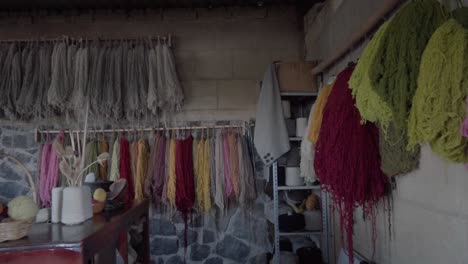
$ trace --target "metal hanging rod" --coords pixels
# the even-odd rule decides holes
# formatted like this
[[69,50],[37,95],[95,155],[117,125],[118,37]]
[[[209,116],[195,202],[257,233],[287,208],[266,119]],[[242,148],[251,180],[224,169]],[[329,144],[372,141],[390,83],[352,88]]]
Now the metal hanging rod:
[[[192,130],[213,129],[236,128],[242,128],[246,127],[253,126],[253,123],[246,122],[238,125],[224,125],[202,126],[191,126],[169,127],[155,127],[135,128],[131,128],[125,129],[127,128],[109,129],[88,129],[86,133],[104,133],[125,132],[131,132],[135,131],[139,132],[143,131],[144,132],[153,131],[176,130]],[[69,133],[84,133],[84,130],[66,130],[68,129],[58,130],[36,129],[36,135],[41,134],[57,134],[62,131]]]
[[60,42],[64,41],[77,42],[83,42],[104,41],[102,42],[111,41],[146,41],[150,40],[155,41],[163,41],[167,42],[171,47],[174,40],[173,36],[169,34],[165,36],[157,36],[135,37],[130,38],[126,37],[111,37],[107,38],[103,37],[95,38],[87,38],[73,37],[65,36],[54,38],[46,39],[48,38],[26,39],[10,39],[0,40],[0,42],[23,42],[27,43],[34,42],[42,42],[40,43],[49,42]]

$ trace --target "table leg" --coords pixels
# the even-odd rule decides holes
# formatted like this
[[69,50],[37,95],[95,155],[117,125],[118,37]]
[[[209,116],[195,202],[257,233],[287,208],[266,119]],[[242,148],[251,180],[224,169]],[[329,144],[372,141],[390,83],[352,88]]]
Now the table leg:
[[119,236],[119,244],[118,249],[120,254],[124,261],[124,263],[128,264],[128,243],[127,232],[125,231],[123,232],[121,232]]

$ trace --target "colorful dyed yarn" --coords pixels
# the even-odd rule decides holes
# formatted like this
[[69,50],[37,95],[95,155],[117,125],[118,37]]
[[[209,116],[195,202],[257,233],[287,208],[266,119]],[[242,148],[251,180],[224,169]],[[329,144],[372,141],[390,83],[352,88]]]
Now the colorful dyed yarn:
[[341,228],[344,232],[348,245],[348,250],[350,257],[350,263],[353,263],[353,244],[352,237],[354,208],[362,207],[364,215],[370,218],[375,231],[375,217],[377,204],[385,194],[388,183],[388,179],[380,169],[378,130],[371,122],[361,124],[361,117],[353,99],[348,85],[348,81],[353,71],[352,66],[342,71],[338,76],[334,86],[329,96],[327,104],[324,110],[323,119],[319,137],[315,147],[315,156],[314,165],[315,171],[324,189],[330,193],[334,200],[335,206],[339,213]]
[[409,120],[409,147],[415,147],[418,143],[429,142],[434,152],[450,161],[457,162],[468,162],[468,142],[460,132],[460,127],[466,115],[465,104],[468,92],[468,31],[454,19],[450,19],[436,30],[432,36],[422,56],[417,89],[413,101],[413,105]]

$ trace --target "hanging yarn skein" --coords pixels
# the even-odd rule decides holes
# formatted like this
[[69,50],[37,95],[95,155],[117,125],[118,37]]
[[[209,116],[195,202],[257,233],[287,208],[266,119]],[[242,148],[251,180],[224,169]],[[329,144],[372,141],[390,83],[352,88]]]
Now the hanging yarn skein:
[[177,165],[176,167],[177,158],[176,153],[177,155],[177,144],[175,139],[171,138],[170,142],[169,159],[169,176],[167,184],[167,202],[171,208],[176,208],[176,189],[177,177],[176,173]]
[[185,226],[184,237],[184,247],[187,247],[187,241],[188,215],[191,214],[195,199],[193,164],[193,153],[192,149],[193,145],[193,139],[191,135],[186,139],[177,141],[176,150],[176,175],[177,179],[176,192],[176,202],[177,208],[182,214],[184,221]]
[[[421,56],[432,34],[447,18],[447,13],[441,4],[435,0],[414,0],[402,8],[391,21],[382,27],[376,35],[375,43],[369,45],[369,51],[365,51],[367,57],[365,62],[360,61],[350,83],[352,89],[364,89],[363,96],[369,95],[368,100],[360,98],[359,92],[355,92],[357,106],[363,119],[373,122],[377,121],[381,124],[385,132],[390,122],[395,122],[398,129],[405,128],[410,106],[415,91]],[[378,105],[374,101],[377,96],[381,100]],[[362,102],[368,102],[367,106]],[[359,82],[363,79],[363,84]]]
[[311,120],[309,121],[310,123],[308,136],[308,140],[312,142],[314,144],[317,142],[320,131],[323,115],[323,111],[326,105],[328,98],[329,95],[333,86],[333,83],[329,84],[328,84],[320,91],[310,115]]
[[130,154],[130,149],[129,143],[124,134],[121,138],[120,141],[120,178],[128,180],[127,181],[127,192],[126,199],[127,201],[131,201],[133,200],[135,196],[134,191],[133,178],[131,172],[131,166],[130,161],[131,163]]
[[144,187],[145,179],[147,175],[148,154],[149,148],[148,143],[146,139],[140,139],[137,144],[137,161],[135,184],[135,200],[140,201],[144,200],[145,196],[144,191]]
[[240,182],[240,191],[239,202],[242,208],[251,208],[257,196],[254,170],[252,165],[252,161],[249,152],[247,143],[249,139],[245,136],[238,135],[238,150],[239,160]]
[[319,137],[315,147],[315,156],[314,165],[315,171],[324,189],[328,191],[334,199],[336,208],[340,216],[340,224],[347,240],[350,263],[353,263],[353,244],[352,237],[354,208],[362,207],[364,215],[370,217],[373,228],[373,244],[375,248],[375,240],[376,210],[377,204],[385,194],[388,180],[380,168],[380,158],[378,146],[378,129],[371,123],[360,124],[361,117],[356,107],[347,83],[353,71],[354,66],[350,66],[340,73],[330,94],[325,108]]
[[429,142],[434,152],[448,160],[455,162],[468,162],[468,142],[461,133],[460,127],[466,115],[465,109],[468,92],[468,31],[454,19],[450,19],[437,29],[432,36],[422,56],[417,89],[413,101],[413,105],[409,120],[409,147],[414,148],[418,143]]
[[[98,143],[95,141],[90,141],[86,146],[86,154],[85,167],[97,160],[98,152]],[[86,175],[90,173],[92,173],[95,175],[96,179],[99,177],[99,163],[95,163],[89,167],[84,173],[84,175]]]
[[[369,73],[372,61],[376,57],[381,56],[382,49],[379,48],[383,41],[389,22],[385,22],[376,33],[364,51],[349,82],[357,106],[361,113],[365,112],[366,119],[373,122],[377,121],[377,112],[369,111],[367,109],[375,109],[381,107],[387,107],[379,95],[375,93],[371,90],[373,86]],[[418,167],[419,161],[419,148],[416,148],[412,151],[406,151],[407,142],[406,137],[400,136],[405,133],[397,129],[394,123],[389,123],[386,133],[389,140],[383,136],[379,137],[380,142],[379,146],[381,158],[381,166],[384,173],[388,176],[394,176],[411,171]],[[391,113],[389,108],[381,113]],[[399,138],[398,142],[394,142],[395,138]],[[380,134],[384,133],[380,127]],[[392,118],[388,115],[388,119]]]
[[165,178],[166,148],[166,140],[165,136],[162,135],[159,140],[158,148],[157,150],[155,174],[153,175],[152,190],[153,200],[155,204],[157,204],[161,201],[163,193],[163,190],[165,182]]
[[210,152],[210,139],[206,137],[203,141],[203,158],[201,175],[202,181],[202,197],[203,201],[201,204],[202,211],[206,213],[209,212],[212,206],[210,189],[211,185],[210,170],[211,172],[210,163],[210,156],[212,155]]
[[[155,177],[157,177],[156,167],[158,155],[158,147],[160,136],[157,132],[153,133],[153,142],[150,151],[147,170],[147,176],[145,180],[145,193],[147,197],[151,197],[154,198],[153,195],[153,186],[152,188],[153,182]],[[157,204],[155,200],[153,206],[154,206],[158,205]]]
[[389,176],[393,176],[406,173],[418,167],[419,153],[419,148],[408,150],[406,146],[408,142],[407,131],[407,121],[414,93],[416,89],[416,82],[419,71],[420,60],[424,49],[430,37],[436,28],[440,26],[447,18],[447,13],[441,4],[434,0],[415,0],[404,6],[390,21],[385,23],[378,31],[364,52],[350,81],[350,85],[356,100],[356,105],[364,120],[378,123],[382,135],[380,151],[382,159],[382,169]]
[[111,160],[111,164],[109,177],[108,177],[110,181],[115,181],[120,178],[120,158],[121,160],[120,153],[120,139],[116,138],[113,145]]
[[50,162],[49,162],[51,154],[52,148],[52,143],[48,142],[42,146],[41,161],[40,170],[39,185],[39,189],[40,199],[42,207],[46,207],[50,202],[51,197],[49,197],[49,194],[47,190],[47,183],[48,173],[49,169],[48,169]]
[[[103,180],[107,180],[108,176],[108,161],[106,160],[102,162],[99,167],[99,177]],[[105,137],[103,134],[99,141],[99,154],[101,154],[105,152],[108,153],[109,151],[109,146],[106,135]]]

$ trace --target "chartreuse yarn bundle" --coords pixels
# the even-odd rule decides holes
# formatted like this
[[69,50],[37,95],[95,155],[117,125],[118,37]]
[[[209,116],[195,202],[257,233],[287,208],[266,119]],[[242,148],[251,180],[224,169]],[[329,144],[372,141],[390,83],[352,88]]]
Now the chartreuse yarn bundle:
[[468,32],[456,19],[450,19],[437,29],[431,38],[422,56],[417,89],[413,101],[413,105],[409,120],[409,147],[413,148],[419,143],[428,142],[435,153],[453,162],[468,162],[467,146],[468,141],[462,136],[460,127],[466,115],[465,102],[468,92]]
[[[385,39],[385,34],[388,28],[389,22],[385,22],[379,29],[368,44],[358,62],[349,82],[350,87],[352,90],[352,94],[355,99],[357,107],[363,119],[374,123],[380,119],[389,120],[391,119],[391,111],[387,104],[385,104],[384,99],[379,96],[374,90],[374,83],[371,75],[370,74],[371,67],[376,66],[376,59],[382,56],[383,49],[381,48]],[[378,112],[374,109],[381,109]]]
[[447,12],[436,0],[414,0],[402,8],[393,19],[385,23],[375,35],[364,52],[349,82],[363,121],[378,122],[381,136],[380,143],[381,165],[382,169],[387,176],[393,176],[409,172],[418,167],[419,148],[407,149],[407,121],[416,86],[421,56],[428,41],[432,34],[447,18]]

